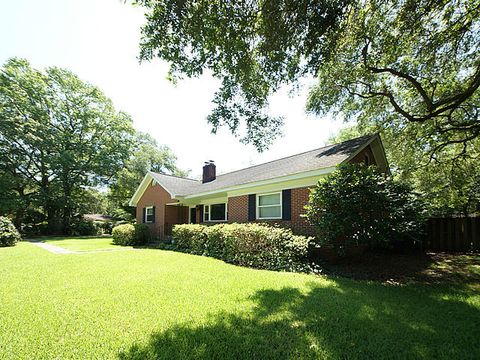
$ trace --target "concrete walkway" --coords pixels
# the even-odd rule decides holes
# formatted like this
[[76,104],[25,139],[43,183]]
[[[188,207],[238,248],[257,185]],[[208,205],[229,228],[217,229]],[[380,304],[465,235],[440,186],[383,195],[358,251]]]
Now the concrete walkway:
[[53,245],[45,243],[38,241],[31,240],[30,243],[31,243],[48,251],[52,253],[59,254],[79,254],[79,252],[70,250]]
[[132,248],[122,249],[102,249],[96,250],[76,251],[70,250],[57,246],[39,241],[40,240],[29,240],[30,243],[46,250],[52,253],[57,254],[87,254],[105,252],[127,251],[136,250],[141,250],[139,249]]

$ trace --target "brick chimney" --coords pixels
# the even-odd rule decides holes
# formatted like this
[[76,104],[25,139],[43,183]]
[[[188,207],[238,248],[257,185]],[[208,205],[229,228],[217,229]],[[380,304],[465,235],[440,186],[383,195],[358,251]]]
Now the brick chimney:
[[202,183],[205,183],[210,182],[216,179],[216,167],[213,160],[208,160],[210,161],[205,162],[205,164],[203,167],[203,174]]

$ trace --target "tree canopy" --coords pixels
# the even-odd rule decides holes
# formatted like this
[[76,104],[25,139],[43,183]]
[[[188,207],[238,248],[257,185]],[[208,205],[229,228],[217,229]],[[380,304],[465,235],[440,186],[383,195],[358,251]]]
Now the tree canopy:
[[[86,188],[107,184],[123,166],[129,155],[133,142],[134,131],[130,117],[125,113],[116,111],[111,101],[97,88],[80,80],[77,76],[66,70],[53,67],[42,71],[32,68],[26,60],[13,58],[7,61],[0,72],[0,171],[2,175],[2,194],[14,193],[20,204],[35,204],[46,218],[50,231],[69,231],[72,218],[78,205],[77,199],[81,197]],[[15,206],[18,222],[26,215],[21,207]]]
[[306,216],[309,222],[315,226],[317,234],[316,241],[321,246],[331,246],[340,253],[345,252],[351,245],[365,245],[373,248],[380,247],[391,247],[396,242],[404,242],[415,243],[420,242],[424,217],[423,204],[418,195],[414,193],[409,185],[387,177],[374,166],[366,166],[362,164],[347,164],[341,165],[333,172],[318,181],[317,186],[312,189],[306,209]]
[[421,194],[426,201],[427,209],[431,215],[442,216],[456,214],[469,215],[480,211],[480,166],[478,162],[480,155],[480,139],[476,139],[468,157],[459,157],[455,155],[462,151],[463,144],[454,144],[437,152],[435,161],[429,162],[430,152],[424,144],[423,139],[412,130],[402,132],[396,127],[381,129],[373,120],[368,123],[362,122],[361,126],[355,125],[342,129],[337,135],[331,138],[331,142],[339,142],[381,130],[381,137],[386,151],[389,164],[396,179],[411,184],[417,192]]
[[176,164],[176,157],[170,148],[166,146],[158,144],[156,140],[147,134],[137,132],[135,138],[135,151],[132,151],[123,168],[117,173],[115,178],[110,187],[109,195],[108,196],[110,200],[112,209],[115,214],[125,216],[128,212],[128,203],[147,172],[150,171],[184,177],[188,175],[188,172],[180,170]]
[[244,129],[242,141],[254,144],[260,150],[265,149],[280,132],[281,119],[268,115],[268,97],[284,84],[295,85],[305,74],[318,78],[318,84],[312,89],[307,106],[309,110],[318,114],[333,112],[359,121],[372,120],[385,129],[394,123],[400,130],[412,124],[433,158],[446,147],[457,144],[455,155],[467,156],[480,133],[480,123],[478,118],[480,75],[480,8],[476,0],[362,0],[274,0],[246,1],[136,0],[136,4],[146,8],[146,23],[142,28],[141,59],[148,60],[157,57],[171,62],[170,74],[173,80],[186,76],[198,76],[208,69],[222,82],[214,98],[215,107],[208,119],[214,131],[226,124],[235,134]]

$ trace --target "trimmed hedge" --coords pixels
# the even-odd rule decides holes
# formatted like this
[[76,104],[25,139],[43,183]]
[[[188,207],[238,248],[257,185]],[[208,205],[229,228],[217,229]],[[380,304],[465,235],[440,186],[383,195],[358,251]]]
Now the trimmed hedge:
[[139,245],[143,245],[147,243],[150,239],[149,227],[144,224],[131,225],[133,224],[123,224],[117,226],[113,228],[112,233],[113,241],[112,239],[113,244],[126,246]]
[[17,242],[21,240],[21,237],[18,231],[13,224],[9,218],[0,216],[0,247],[14,246]]
[[113,241],[112,239],[113,244],[126,246],[127,245],[133,245],[135,242],[135,229],[134,225],[130,224],[123,224],[117,226],[113,228],[112,233]]
[[233,264],[263,269],[293,271],[305,271],[310,269],[308,262],[308,246],[311,239],[303,236],[294,235],[290,229],[255,223],[241,224],[221,224],[209,226],[195,224],[175,225],[172,232],[173,244],[175,249],[192,254],[210,256]]

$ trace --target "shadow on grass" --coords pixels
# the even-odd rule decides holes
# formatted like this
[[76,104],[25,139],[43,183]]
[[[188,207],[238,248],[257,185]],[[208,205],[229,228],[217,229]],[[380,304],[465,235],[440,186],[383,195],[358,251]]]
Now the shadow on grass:
[[328,288],[312,282],[305,293],[293,288],[258,291],[250,300],[255,303],[255,310],[247,314],[231,314],[221,313],[214,316],[204,326],[194,327],[187,324],[175,326],[165,331],[152,334],[147,344],[133,344],[130,349],[118,355],[120,359],[271,359],[319,358],[480,358],[480,349],[478,341],[478,332],[480,328],[480,311],[462,300],[462,295],[453,288],[433,286],[406,286],[396,287],[339,279]]

